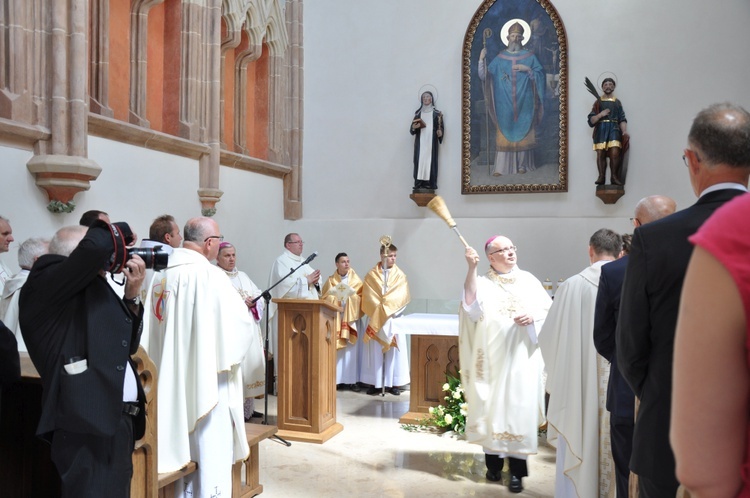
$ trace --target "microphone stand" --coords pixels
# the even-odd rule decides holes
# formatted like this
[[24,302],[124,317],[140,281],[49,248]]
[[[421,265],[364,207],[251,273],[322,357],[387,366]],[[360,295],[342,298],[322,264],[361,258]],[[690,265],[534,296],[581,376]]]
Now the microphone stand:
[[[264,314],[265,318],[264,356],[265,364],[265,378],[266,392],[264,398],[264,408],[263,425],[268,425],[268,399],[269,395],[268,390],[268,366],[269,344],[269,312],[271,297],[270,291],[294,273],[302,266],[313,260],[309,258],[297,266],[291,269],[289,273],[265,290],[257,297],[250,302],[254,304],[263,297],[265,304]],[[273,435],[272,437],[288,447],[292,445],[290,442],[277,435]]]

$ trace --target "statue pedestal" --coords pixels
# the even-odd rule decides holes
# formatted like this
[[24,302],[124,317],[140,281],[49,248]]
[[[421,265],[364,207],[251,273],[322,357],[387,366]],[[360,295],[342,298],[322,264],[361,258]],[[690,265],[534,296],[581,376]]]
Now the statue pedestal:
[[618,185],[598,185],[596,188],[596,196],[601,199],[603,203],[608,204],[613,204],[617,202],[625,193],[624,186]]
[[410,198],[420,207],[425,207],[436,195],[434,190],[430,189],[414,189],[412,194],[410,194]]

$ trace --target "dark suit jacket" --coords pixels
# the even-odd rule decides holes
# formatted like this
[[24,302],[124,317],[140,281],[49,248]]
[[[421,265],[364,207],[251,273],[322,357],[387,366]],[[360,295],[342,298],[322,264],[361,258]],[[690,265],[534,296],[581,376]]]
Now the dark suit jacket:
[[629,258],[627,255],[619,259],[602,266],[596,301],[593,334],[596,351],[611,363],[607,392],[606,408],[613,416],[633,418],[635,395],[623,377],[617,366],[616,343],[615,337],[621,297],[622,286]]
[[4,388],[9,387],[20,380],[20,360],[18,352],[17,340],[14,333],[0,320],[0,397]]
[[630,467],[635,473],[657,480],[666,476],[674,476],[675,468],[674,456],[669,443],[669,427],[671,403],[673,344],[681,291],[686,270],[693,248],[688,239],[717,208],[744,192],[736,189],[725,189],[706,194],[690,207],[665,218],[645,225],[635,230],[622,292],[621,307],[616,336],[618,365],[623,376],[641,401],[634,431],[633,450]]
[[[71,256],[45,255],[38,259],[21,291],[19,303],[19,317],[23,335],[30,356],[41,377],[43,386],[42,412],[37,431],[38,435],[48,437],[57,429],[103,436],[114,435],[122,415],[124,377],[128,361],[135,368],[130,355],[136,353],[139,343],[143,310],[137,315],[132,314],[99,273],[113,253],[113,238],[106,226],[92,226]],[[89,368],[83,373],[71,375],[64,371],[64,365],[74,357],[87,358]],[[137,383],[142,413],[136,418],[134,427],[136,440],[142,436],[145,425],[142,388],[139,378]]]

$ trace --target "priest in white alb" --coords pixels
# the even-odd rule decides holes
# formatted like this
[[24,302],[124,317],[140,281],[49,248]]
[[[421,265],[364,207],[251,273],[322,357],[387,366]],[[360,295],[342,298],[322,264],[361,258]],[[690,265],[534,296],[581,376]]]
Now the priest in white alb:
[[243,414],[243,379],[240,365],[253,340],[254,323],[245,305],[223,271],[209,262],[217,256],[222,237],[217,223],[209,218],[192,218],[185,224],[183,248],[176,248],[170,256],[168,268],[154,275],[145,303],[144,326],[141,342],[158,369],[158,473],[177,471],[191,461],[197,462],[197,470],[176,483],[176,496],[196,498],[232,495],[232,465],[247,458],[249,454]]
[[602,265],[619,258],[622,248],[622,239],[616,232],[601,228],[590,237],[588,251],[590,266],[560,285],[540,335],[539,343],[547,370],[547,388],[550,398],[547,414],[548,424],[548,442],[557,447],[555,490],[555,497],[562,498],[611,498],[615,492],[615,475],[609,442],[609,413],[605,410],[606,388],[609,376],[609,363],[597,353],[593,339],[595,306]]
[[467,402],[466,441],[483,446],[487,468],[486,477],[489,481],[500,481],[503,467],[503,458],[508,458],[510,477],[508,488],[511,493],[520,493],[523,489],[522,478],[528,475],[527,457],[537,453],[539,427],[544,424],[544,412],[543,361],[537,345],[537,332],[544,322],[551,300],[540,282],[530,273],[517,268],[516,249],[511,240],[503,236],[494,236],[485,243],[485,253],[491,265],[485,275],[477,276],[479,256],[472,247],[467,248],[465,254],[468,268],[459,315],[459,352],[461,368],[461,379]]
[[336,345],[337,355],[336,381],[338,390],[349,389],[358,393],[361,389],[356,385],[359,380],[359,367],[357,346],[360,320],[362,316],[361,301],[363,282],[357,274],[350,266],[350,260],[347,254],[342,252],[337,254],[335,258],[336,271],[327,279],[323,286],[322,293],[324,298],[333,304],[342,305],[343,310],[338,316]]
[[[304,264],[290,276],[284,280],[270,291],[272,298],[299,299],[316,300],[320,298],[319,284],[320,278],[320,270],[315,270],[308,264]],[[304,242],[298,233],[290,233],[285,236],[283,253],[275,260],[269,276],[268,288],[288,275],[292,269],[300,266],[306,260],[302,255],[304,247]],[[270,349],[274,359],[274,374],[278,374],[278,323],[276,314],[277,305],[271,301],[269,308],[269,324],[271,329],[269,335]]]

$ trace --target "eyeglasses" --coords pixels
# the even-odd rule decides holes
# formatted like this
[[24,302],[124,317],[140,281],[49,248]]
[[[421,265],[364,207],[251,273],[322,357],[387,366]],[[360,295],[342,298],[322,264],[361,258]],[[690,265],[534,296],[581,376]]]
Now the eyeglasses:
[[637,218],[629,218],[630,222],[636,227],[639,227],[641,224],[640,220]]
[[504,255],[507,252],[516,252],[518,247],[514,246],[510,246],[510,247],[499,249],[489,254],[492,255],[497,254],[499,253]]
[[304,241],[300,240],[298,241],[293,241],[287,242],[290,244],[304,244]]
[[695,156],[696,160],[701,163],[701,159],[699,155],[694,151],[690,149],[686,149],[684,150],[685,154],[682,157],[684,164],[689,167],[689,164],[687,158],[687,151],[692,152]]
[[204,243],[206,242],[210,239],[218,239],[220,242],[224,240],[224,236],[222,235],[212,235],[214,236],[209,236],[204,239]]

